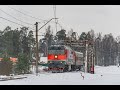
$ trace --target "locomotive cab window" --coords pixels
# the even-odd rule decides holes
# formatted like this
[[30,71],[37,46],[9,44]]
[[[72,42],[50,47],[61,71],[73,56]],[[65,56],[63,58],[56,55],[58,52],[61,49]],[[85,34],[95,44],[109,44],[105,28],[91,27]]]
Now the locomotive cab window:
[[48,48],[48,53],[51,54],[64,54],[65,53],[64,48],[63,46],[52,46]]

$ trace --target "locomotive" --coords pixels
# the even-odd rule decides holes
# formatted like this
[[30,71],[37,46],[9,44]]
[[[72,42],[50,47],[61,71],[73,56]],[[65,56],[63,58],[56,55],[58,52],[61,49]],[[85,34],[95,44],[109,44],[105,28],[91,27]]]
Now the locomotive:
[[72,50],[69,46],[63,45],[50,45],[52,46],[48,47],[48,54],[47,58],[48,60],[48,70],[54,72],[65,72],[69,71],[82,70],[80,69],[84,66],[83,53]]

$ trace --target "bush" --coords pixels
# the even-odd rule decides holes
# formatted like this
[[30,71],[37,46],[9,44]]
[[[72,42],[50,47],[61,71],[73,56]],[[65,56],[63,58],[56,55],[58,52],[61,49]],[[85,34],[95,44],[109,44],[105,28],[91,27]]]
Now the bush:
[[12,72],[13,74],[12,70],[13,68],[13,64],[11,60],[10,62],[10,58],[6,57],[4,57],[3,60],[0,61],[0,75],[6,75],[9,76]]
[[20,74],[28,74],[30,69],[29,62],[29,60],[28,55],[24,54],[19,54],[18,58],[18,62],[16,64],[15,73]]

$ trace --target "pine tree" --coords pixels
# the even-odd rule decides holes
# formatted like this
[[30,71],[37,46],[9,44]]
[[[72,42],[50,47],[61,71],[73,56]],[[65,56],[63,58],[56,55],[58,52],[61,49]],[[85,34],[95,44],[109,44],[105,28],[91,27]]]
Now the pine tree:
[[16,67],[15,72],[19,74],[24,74],[29,73],[30,66],[28,56],[27,54],[19,54],[18,58],[18,62],[16,63]]

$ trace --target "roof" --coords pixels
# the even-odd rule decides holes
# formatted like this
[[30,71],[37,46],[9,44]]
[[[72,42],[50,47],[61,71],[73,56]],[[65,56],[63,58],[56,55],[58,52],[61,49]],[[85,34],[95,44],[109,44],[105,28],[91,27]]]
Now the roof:
[[[17,63],[17,58],[10,57],[10,60],[15,63],[16,61]],[[2,58],[0,58],[0,61],[4,59]]]
[[17,58],[14,58],[10,57],[10,60],[13,62],[17,62]]

